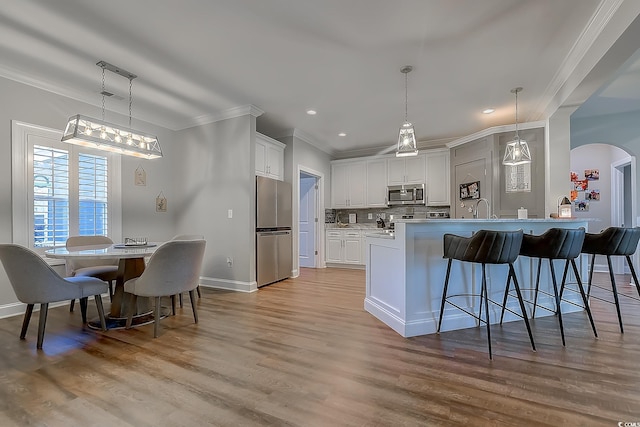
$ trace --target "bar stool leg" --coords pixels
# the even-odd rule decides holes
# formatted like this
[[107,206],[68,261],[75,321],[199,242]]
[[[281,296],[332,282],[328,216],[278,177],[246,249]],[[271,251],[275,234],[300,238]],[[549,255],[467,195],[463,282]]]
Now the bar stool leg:
[[589,298],[592,285],[592,281],[594,269],[595,261],[595,254],[593,254],[591,260],[589,275],[588,284],[587,295]]
[[531,343],[533,351],[536,351],[535,345],[530,325],[528,318],[526,314],[526,310],[524,305],[524,301],[518,284],[513,265],[510,262],[509,267],[510,275],[512,275],[514,281],[514,285],[522,312],[523,317],[528,333]]
[[624,333],[623,325],[622,321],[621,312],[616,285],[615,279],[612,267],[611,258],[608,254],[607,259],[612,288],[613,292],[614,299],[616,306],[617,312],[620,328],[621,333]]
[[640,296],[640,284],[638,281],[638,279],[630,257],[629,255],[626,255],[627,262],[633,277],[639,296]]
[[507,282],[503,299],[502,307],[501,311],[500,324],[501,326],[503,323],[503,319],[509,291],[510,290],[511,278],[510,274],[509,273]]
[[[590,308],[587,296],[585,293],[583,285],[580,278],[576,264],[574,259],[570,259],[573,269],[575,275],[577,280],[578,288],[581,294],[585,308],[591,324],[595,337],[598,337],[593,317]],[[564,282],[566,275],[563,278],[563,282],[562,287],[564,287]],[[566,261],[569,262],[569,260]]]
[[[564,269],[562,281],[559,294],[561,301],[562,299],[563,293],[566,281],[567,276],[568,274],[569,260],[566,260]],[[578,275],[577,274],[577,279],[580,280]]]
[[485,263],[482,263],[482,293],[484,293],[485,297],[484,301],[485,303],[487,335],[489,354],[489,358],[492,359],[491,335],[490,332],[490,323],[488,301],[488,297],[486,275],[486,267]]
[[552,259],[549,259],[549,261],[555,298],[556,303],[556,307],[561,335],[562,341],[563,346],[566,346],[565,339],[564,330],[560,305],[561,302],[559,296],[556,277],[555,270]]
[[445,282],[443,291],[443,295],[441,303],[437,333],[440,333],[441,326],[446,298],[449,280],[452,261],[452,259],[449,259],[446,274]]
[[535,289],[534,293],[534,297],[532,313],[532,318],[535,318],[535,314],[539,292],[539,286],[541,271],[542,262],[542,258],[538,258],[538,265],[537,272]]

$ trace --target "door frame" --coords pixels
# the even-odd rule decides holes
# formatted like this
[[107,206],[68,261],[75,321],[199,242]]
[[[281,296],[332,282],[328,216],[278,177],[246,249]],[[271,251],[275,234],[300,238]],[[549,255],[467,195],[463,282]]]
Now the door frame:
[[[305,172],[301,172],[298,178],[300,185],[299,184],[300,193],[299,202],[301,202],[303,194],[301,190],[303,180],[313,180],[313,185],[309,192],[312,193],[309,197],[313,197],[313,212],[308,212],[306,220],[311,223],[311,242],[313,242],[313,251],[318,252],[316,241],[319,235],[318,226],[319,218],[317,215],[318,193],[318,176],[308,174]],[[317,268],[318,253],[314,253],[309,256],[310,261],[312,262],[312,266],[304,266],[311,268]],[[298,241],[298,257],[300,268],[302,262],[300,248],[300,238]],[[299,226],[298,231],[299,236],[301,232],[301,212],[299,208],[298,223]]]
[[294,263],[295,261],[294,269],[298,276],[300,271],[299,258],[299,213],[300,191],[300,174],[302,173],[316,177],[317,188],[316,192],[317,196],[316,201],[316,215],[318,219],[315,229],[316,236],[315,241],[316,249],[318,253],[315,258],[315,262],[316,268],[326,268],[324,249],[325,244],[324,239],[324,229],[320,226],[324,224],[324,208],[325,204],[324,195],[324,190],[325,180],[324,173],[313,169],[304,165],[298,164],[296,168],[296,191],[295,212],[293,217],[297,219],[293,224],[295,228],[294,235],[295,233],[294,243],[295,250]]
[[[619,226],[624,222],[624,209],[625,201],[631,204],[631,224],[625,224],[625,227],[637,227],[637,213],[636,205],[637,201],[636,190],[636,161],[635,156],[627,156],[627,157],[611,163],[611,195],[612,199],[611,208],[611,215],[612,225]],[[631,274],[622,257],[616,257],[612,259],[614,271],[618,274]],[[630,166],[630,172],[631,176],[630,181],[630,187],[631,200],[625,200],[624,195],[624,177],[623,170],[626,166]],[[638,250],[632,257],[632,261],[637,267],[639,257]]]

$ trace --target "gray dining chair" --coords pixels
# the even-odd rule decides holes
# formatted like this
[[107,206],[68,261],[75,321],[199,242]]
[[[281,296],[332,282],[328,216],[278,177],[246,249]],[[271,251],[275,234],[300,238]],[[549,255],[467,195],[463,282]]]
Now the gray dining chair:
[[198,320],[194,291],[198,286],[206,242],[200,238],[199,240],[171,240],[158,247],[151,257],[143,273],[139,277],[128,280],[124,285],[124,290],[131,294],[127,322],[127,328],[131,327],[134,309],[138,296],[155,298],[154,316],[154,337],[158,336],[160,317],[161,304],[160,300],[162,296],[170,296],[189,291],[195,324]]
[[[170,240],[204,240],[204,236],[196,234],[179,234],[175,236]],[[172,311],[175,316],[175,296],[172,296]],[[181,292],[179,295],[179,304],[182,309],[183,306],[183,298]],[[198,298],[202,298],[199,284],[196,289]]]
[[[111,301],[113,294],[113,281],[116,280],[118,271],[118,260],[101,259],[89,260],[81,260],[67,259],[65,265],[67,277],[83,276],[90,277],[94,277],[108,282],[109,290],[109,296]],[[70,251],[83,247],[97,245],[111,245],[114,243],[109,237],[98,235],[87,235],[85,236],[70,236],[66,241],[66,248]],[[75,300],[71,300],[70,307],[71,313],[74,308]]]
[[37,349],[42,349],[44,335],[49,303],[74,299],[80,299],[83,323],[87,322],[86,316],[87,300],[89,296],[94,296],[100,320],[102,330],[106,331],[106,324],[101,294],[108,290],[108,285],[103,281],[97,278],[82,276],[63,278],[54,270],[37,254],[31,250],[22,246],[14,244],[0,244],[0,258],[18,300],[27,305],[20,336],[20,340],[25,338],[35,303],[40,305],[39,322],[37,344]]

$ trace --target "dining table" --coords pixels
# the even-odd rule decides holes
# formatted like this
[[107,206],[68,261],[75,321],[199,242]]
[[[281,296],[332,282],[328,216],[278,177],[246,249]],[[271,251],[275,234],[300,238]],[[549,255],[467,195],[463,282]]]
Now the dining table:
[[[151,256],[162,242],[150,242],[143,245],[113,244],[106,244],[78,246],[72,248],[60,247],[53,248],[45,251],[45,255],[50,258],[67,260],[71,259],[78,260],[118,260],[118,271],[113,294],[111,298],[111,305],[110,310],[106,317],[108,329],[124,328],[130,309],[130,299],[124,289],[125,282],[142,274],[145,268],[145,258]],[[151,299],[138,297],[135,306],[132,327],[153,322]],[[94,327],[99,325],[89,321],[89,326]]]

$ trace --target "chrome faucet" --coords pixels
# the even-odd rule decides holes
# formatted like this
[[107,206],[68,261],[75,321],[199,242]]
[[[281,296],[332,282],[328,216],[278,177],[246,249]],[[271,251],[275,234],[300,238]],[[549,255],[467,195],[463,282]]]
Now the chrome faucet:
[[487,209],[487,219],[491,218],[490,206],[489,201],[485,198],[480,198],[476,203],[475,207],[473,211],[473,218],[476,219],[478,218],[478,210],[479,204],[483,201],[485,202]]

